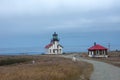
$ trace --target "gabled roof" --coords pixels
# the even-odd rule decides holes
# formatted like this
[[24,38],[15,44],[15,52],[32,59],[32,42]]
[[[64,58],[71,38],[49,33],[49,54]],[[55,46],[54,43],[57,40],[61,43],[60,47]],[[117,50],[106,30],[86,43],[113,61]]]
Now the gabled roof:
[[47,49],[51,47],[53,44],[51,43],[45,46],[46,49],[47,47]]
[[98,44],[97,44],[93,46],[88,49],[89,50],[106,50],[108,49]]
[[63,48],[63,46],[59,44],[57,45]]
[[[51,43],[45,46],[46,50],[47,49],[51,47],[52,45],[53,47],[53,43]],[[59,44],[56,46],[59,46],[63,48],[63,46]]]

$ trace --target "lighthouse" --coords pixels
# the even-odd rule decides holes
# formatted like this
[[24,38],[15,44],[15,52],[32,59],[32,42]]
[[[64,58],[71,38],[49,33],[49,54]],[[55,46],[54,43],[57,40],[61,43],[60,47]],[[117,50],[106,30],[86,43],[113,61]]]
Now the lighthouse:
[[62,45],[59,44],[58,34],[55,32],[54,33],[52,36],[52,40],[49,42],[51,43],[45,46],[46,52],[48,54],[62,54],[63,53],[63,49]]

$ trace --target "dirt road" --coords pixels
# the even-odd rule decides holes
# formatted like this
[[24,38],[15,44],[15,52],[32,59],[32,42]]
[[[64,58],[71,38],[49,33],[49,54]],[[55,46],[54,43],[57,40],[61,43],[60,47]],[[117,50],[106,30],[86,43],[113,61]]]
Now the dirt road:
[[[114,66],[106,63],[97,61],[89,60],[84,59],[78,56],[77,55],[77,60],[84,61],[89,62],[87,63],[92,63],[94,67],[94,70],[92,75],[91,76],[90,80],[120,80],[120,68]],[[68,55],[64,57],[71,58],[72,58],[73,55]]]

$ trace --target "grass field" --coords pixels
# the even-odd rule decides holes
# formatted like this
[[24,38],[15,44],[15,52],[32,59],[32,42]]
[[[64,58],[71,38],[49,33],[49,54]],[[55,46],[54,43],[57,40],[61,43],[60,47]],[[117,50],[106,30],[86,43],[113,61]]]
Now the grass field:
[[[114,52],[116,51],[112,52],[109,52],[108,55],[110,57],[106,58],[90,58],[87,56],[83,57],[85,58],[88,59],[96,60],[108,63],[118,67],[120,67],[120,52]],[[86,52],[86,54],[87,54],[87,53]]]
[[[10,59],[23,59],[21,58],[28,59],[22,62],[16,63],[15,63],[8,65],[4,65],[0,66],[0,80],[89,80],[90,75],[93,69],[93,68],[92,64],[87,63],[83,62],[72,62],[71,59],[69,59],[58,57],[53,55],[49,56],[51,55],[46,55],[42,56],[2,56],[1,55],[0,60],[4,60],[9,58]],[[32,60],[35,60],[35,64],[32,64]]]

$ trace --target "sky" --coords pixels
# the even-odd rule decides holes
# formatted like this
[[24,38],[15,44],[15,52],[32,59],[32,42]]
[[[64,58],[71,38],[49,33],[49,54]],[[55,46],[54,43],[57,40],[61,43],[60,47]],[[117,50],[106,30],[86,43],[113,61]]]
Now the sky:
[[111,49],[120,49],[120,34],[120,0],[0,0],[0,48],[12,48],[31,47],[29,48],[35,47],[40,48],[40,50],[44,51],[44,46],[48,44],[49,43],[53,33],[56,32],[59,34],[60,42],[64,47],[64,51],[86,51],[89,47],[93,45],[94,42],[98,42],[97,43],[105,46],[106,47],[107,47],[109,43],[111,45]]

